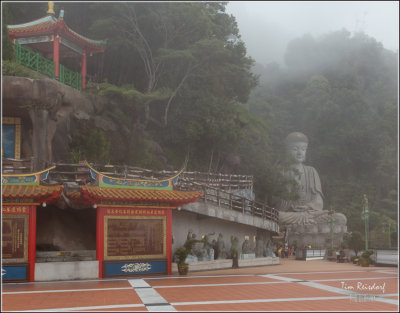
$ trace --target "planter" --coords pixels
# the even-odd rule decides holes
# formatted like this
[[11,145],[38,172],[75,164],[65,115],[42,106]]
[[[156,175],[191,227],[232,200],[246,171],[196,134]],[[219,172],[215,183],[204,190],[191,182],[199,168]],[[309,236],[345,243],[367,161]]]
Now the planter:
[[238,255],[236,254],[235,253],[232,257],[232,268],[239,268],[238,261]]
[[178,263],[177,265],[178,267],[178,271],[180,275],[187,275],[189,267],[189,264],[185,263],[181,264]]
[[362,267],[369,267],[370,262],[369,261],[369,260],[361,258],[360,258],[359,262]]

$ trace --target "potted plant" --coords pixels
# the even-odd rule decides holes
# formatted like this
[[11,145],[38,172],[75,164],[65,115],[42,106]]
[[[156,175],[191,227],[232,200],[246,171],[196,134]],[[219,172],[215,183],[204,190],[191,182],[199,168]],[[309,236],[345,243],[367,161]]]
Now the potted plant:
[[189,264],[185,262],[186,258],[189,253],[189,252],[186,248],[182,247],[176,249],[175,254],[177,261],[178,271],[180,275],[186,275],[188,271],[189,267]]
[[371,261],[370,257],[373,253],[373,250],[369,249],[369,250],[364,251],[358,261],[359,264],[363,267],[370,267],[368,266],[372,263],[372,259]]

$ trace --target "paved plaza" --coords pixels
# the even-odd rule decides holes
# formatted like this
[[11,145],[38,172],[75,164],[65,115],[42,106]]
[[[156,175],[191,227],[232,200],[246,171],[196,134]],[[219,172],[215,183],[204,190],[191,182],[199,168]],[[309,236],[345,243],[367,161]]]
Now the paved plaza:
[[24,283],[8,283],[2,285],[2,311],[175,311],[354,311],[392,311],[397,312],[399,308],[398,267],[362,267],[352,264],[331,262],[324,260],[302,261],[291,259],[281,259],[281,265],[196,272],[191,272],[186,276],[168,276],[134,277],[130,278],[76,281]]

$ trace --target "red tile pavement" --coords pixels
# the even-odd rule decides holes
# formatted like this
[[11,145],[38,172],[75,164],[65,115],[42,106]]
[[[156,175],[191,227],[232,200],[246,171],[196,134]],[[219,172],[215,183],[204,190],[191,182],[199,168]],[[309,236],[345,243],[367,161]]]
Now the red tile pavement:
[[392,311],[397,312],[398,306],[379,302],[355,302],[349,299],[321,300],[288,301],[280,302],[237,303],[225,304],[215,304],[193,305],[174,305],[175,309],[179,311],[257,311],[271,311],[275,312],[280,311],[304,311],[308,312],[315,311],[319,312],[326,311],[386,311]]
[[154,287],[159,286],[168,286],[191,285],[216,284],[224,284],[256,282],[276,282],[280,280],[270,278],[257,276],[253,275],[246,276],[235,276],[213,277],[190,277],[190,276],[183,278],[179,278],[159,279],[155,280],[151,279],[146,280],[150,285]]
[[[330,311],[398,311],[398,269],[394,267],[386,268],[373,267],[363,268],[352,264],[334,263],[326,261],[313,261],[309,262],[284,259],[280,265],[198,272],[189,272],[189,276],[183,277],[179,276],[142,277],[147,282],[179,311]],[[147,311],[146,306],[134,307],[106,307],[112,305],[142,305],[142,301],[127,280],[106,280],[12,284],[2,284],[2,311],[13,311],[46,309],[79,308],[86,311]],[[349,285],[359,281],[370,284],[381,282],[385,282],[385,294],[397,294],[397,296],[384,297],[387,300],[394,301],[397,305],[374,300],[369,298],[363,299],[351,298],[337,293],[303,285],[299,283],[277,281],[256,275],[273,274],[284,277],[291,277],[297,280],[328,279],[338,279],[339,281],[322,282],[318,280],[317,284],[341,288],[340,279],[351,278],[345,282]],[[204,303],[179,305],[186,302],[219,301],[231,301],[244,300],[257,301],[264,300],[269,302],[223,303]],[[205,284],[233,284],[217,286],[197,286],[190,287],[186,285],[202,285]],[[312,299],[316,297],[346,297],[343,299]],[[132,289],[108,290],[92,290],[106,288],[127,288]],[[4,294],[4,292],[29,291],[21,294]],[[237,284],[255,282],[255,284],[237,285]],[[378,273],[374,271],[383,271],[392,273]],[[377,279],[366,279],[364,278],[385,277]],[[288,299],[288,301],[275,301],[281,299]],[[137,279],[141,277],[136,276],[129,279]],[[80,289],[93,289],[86,291]]]
[[132,287],[127,280],[121,280],[109,281],[105,280],[87,281],[78,281],[66,281],[31,283],[23,283],[7,284],[3,284],[3,292],[33,291],[54,290],[67,290],[86,289],[109,288],[119,288]]
[[46,293],[10,294],[3,294],[2,301],[2,310],[10,310],[14,311],[29,310],[51,309],[75,307],[98,306],[122,304],[132,304],[134,303],[141,304],[142,302],[133,289],[131,290],[95,291],[69,292],[71,291],[64,292]]
[[284,298],[288,297],[292,298],[326,296],[336,296],[338,294],[301,285],[294,283],[281,283],[279,284],[235,286],[218,286],[196,287],[187,287],[165,288],[166,289],[156,288],[157,292],[169,302],[181,302],[210,301],[235,300],[262,299],[267,299]]

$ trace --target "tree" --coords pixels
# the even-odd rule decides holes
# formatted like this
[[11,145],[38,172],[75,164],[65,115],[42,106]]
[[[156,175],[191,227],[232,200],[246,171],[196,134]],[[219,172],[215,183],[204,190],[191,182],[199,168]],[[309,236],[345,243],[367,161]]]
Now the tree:
[[349,247],[349,248],[353,249],[356,255],[357,256],[358,256],[358,252],[362,251],[365,245],[365,242],[363,238],[361,233],[357,231],[353,231],[349,237],[348,240],[347,244]]
[[[96,33],[102,32],[110,37],[110,55],[115,55],[118,51],[121,69],[117,82],[114,77],[112,83],[126,84],[128,80],[134,85],[136,89],[144,93],[150,93],[159,88],[169,89],[170,93],[168,99],[152,104],[153,109],[149,103],[144,106],[146,119],[145,124],[150,120],[159,126],[166,127],[172,102],[181,94],[180,92],[189,79],[204,75],[217,78],[222,77],[216,86],[225,87],[222,96],[238,101],[246,101],[250,89],[255,86],[256,81],[250,71],[250,67],[253,61],[245,56],[245,49],[243,43],[239,39],[238,30],[233,18],[224,13],[225,5],[212,5],[205,3],[128,3],[121,5],[108,4],[112,16],[96,20],[91,29]],[[131,52],[121,56],[121,49]],[[130,73],[125,72],[130,68],[134,69]]]

